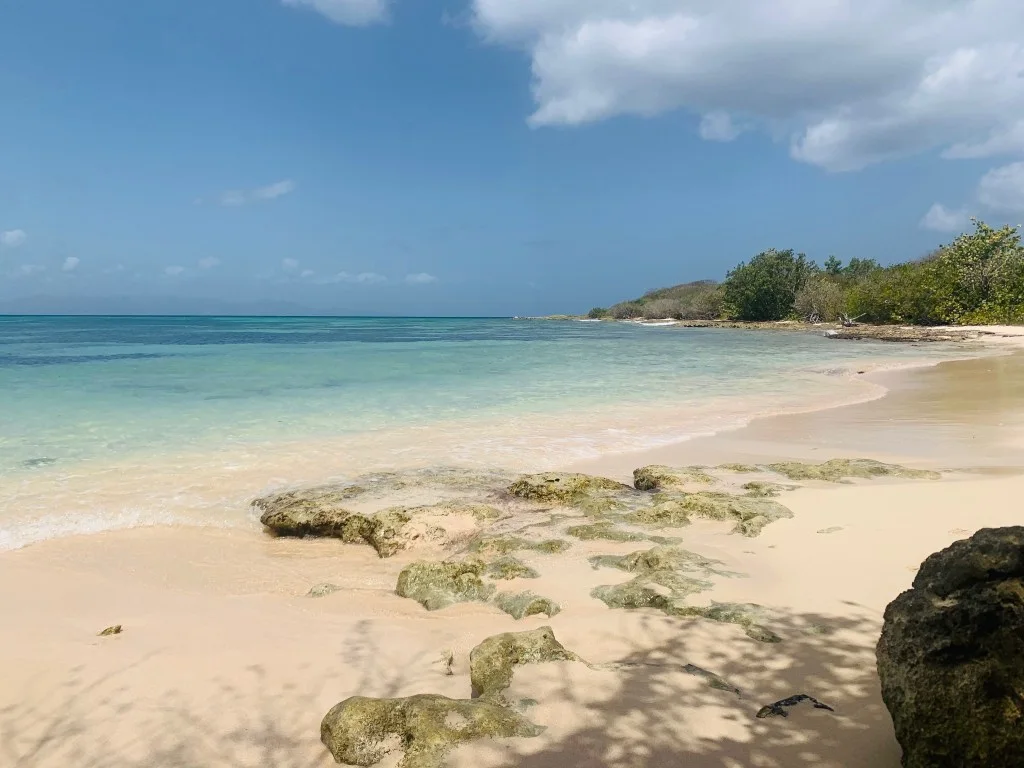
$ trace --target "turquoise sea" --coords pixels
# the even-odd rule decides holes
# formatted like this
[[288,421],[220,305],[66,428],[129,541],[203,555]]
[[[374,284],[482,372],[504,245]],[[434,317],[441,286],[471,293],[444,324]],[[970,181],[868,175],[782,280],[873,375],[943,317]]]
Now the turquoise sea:
[[640,326],[635,324],[485,319],[1,317],[0,326],[0,548],[14,547],[52,536],[159,523],[248,524],[244,501],[269,487],[350,476],[364,471],[417,465],[486,464],[518,468],[554,467],[605,453],[635,450],[741,425],[755,415],[869,397],[866,387],[833,373],[866,360],[880,362],[949,355],[946,349],[830,341],[819,335]]

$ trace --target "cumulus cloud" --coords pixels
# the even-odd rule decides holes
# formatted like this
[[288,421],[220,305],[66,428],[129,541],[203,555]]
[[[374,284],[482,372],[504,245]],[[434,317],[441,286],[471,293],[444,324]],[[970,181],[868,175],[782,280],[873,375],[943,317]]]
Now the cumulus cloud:
[[339,24],[355,26],[364,26],[385,21],[388,16],[390,0],[281,0],[285,6],[309,8],[318,12],[333,22]]
[[941,232],[955,232],[962,231],[967,225],[969,218],[967,212],[962,209],[951,210],[939,203],[935,203],[920,221],[920,226],[925,229]]
[[78,257],[70,256],[65,259],[61,267],[62,272],[72,272],[77,269],[80,263],[80,259]]
[[347,272],[341,272],[322,278],[318,282],[325,284],[350,283],[363,284],[374,284],[386,282],[387,278],[383,275],[372,272],[365,272],[356,274],[352,274]]
[[27,233],[20,229],[15,229],[6,231],[0,232],[0,245],[10,248],[16,248],[23,244],[27,238]]
[[978,185],[977,198],[984,205],[995,212],[1004,213],[1024,213],[1024,162],[1017,162],[991,170],[983,176]]
[[736,125],[760,127],[775,137],[789,137],[792,157],[830,170],[845,171],[916,152],[940,149],[949,157],[983,157],[1024,152],[1024,5],[1016,0],[750,0],[472,0],[474,26],[490,42],[524,48],[533,62],[534,126],[583,124],[625,114],[650,116],[681,108],[702,115],[700,134],[709,139],[735,138]]
[[408,274],[405,279],[407,283],[415,285],[422,285],[437,282],[437,278],[431,274],[425,273],[417,273],[413,274]]
[[221,259],[214,257],[206,257],[198,260],[198,267],[203,270],[213,269],[221,264]]
[[222,193],[219,197],[220,205],[227,207],[239,207],[253,202],[274,200],[294,192],[297,186],[293,180],[283,180],[266,186],[245,190],[229,190]]
[[176,265],[168,266],[164,269],[164,274],[168,276],[173,277],[181,275],[185,271],[183,266]]

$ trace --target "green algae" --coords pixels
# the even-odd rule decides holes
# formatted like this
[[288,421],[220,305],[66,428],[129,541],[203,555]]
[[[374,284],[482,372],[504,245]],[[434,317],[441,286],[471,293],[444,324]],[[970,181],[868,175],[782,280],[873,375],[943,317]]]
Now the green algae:
[[481,555],[506,555],[513,552],[526,550],[549,554],[557,554],[569,549],[571,545],[564,540],[556,539],[541,541],[535,541],[511,535],[500,535],[496,536],[480,536],[475,538],[468,547],[469,551]]
[[893,464],[888,464],[868,459],[833,459],[820,464],[796,462],[786,462],[770,464],[767,468],[792,480],[813,480],[837,483],[844,483],[851,479],[873,479],[881,477],[894,477],[910,479],[938,479],[942,476],[936,472],[913,469]]
[[540,574],[535,570],[513,556],[507,555],[487,564],[486,575],[492,578],[500,580],[512,580],[518,578],[524,578],[533,579],[538,578]]
[[518,665],[559,661],[582,661],[577,655],[567,649],[557,640],[551,627],[547,626],[530,631],[499,634],[486,639],[470,652],[470,666],[472,693],[473,698],[496,698],[511,685],[514,669]]
[[123,629],[122,625],[113,625],[115,626],[108,627],[96,634],[101,637],[106,637],[118,635],[122,633]]
[[793,514],[790,510],[772,499],[742,496],[716,492],[701,492],[689,494],[656,494],[650,507],[639,509],[626,517],[627,522],[656,527],[679,527],[690,524],[692,517],[735,522],[732,532],[749,537],[756,537],[765,526],[778,519],[791,518]]
[[718,468],[724,470],[740,474],[755,474],[763,471],[763,468],[757,466],[739,463],[727,463],[718,466]]
[[413,563],[401,571],[395,591],[399,596],[414,599],[430,611],[438,610],[460,602],[487,602],[493,595],[496,589],[494,585],[484,582],[481,577],[487,565],[481,560],[466,560],[466,561],[420,562]]
[[693,485],[712,485],[718,482],[717,478],[709,474],[706,467],[695,466],[676,468],[660,465],[652,465],[633,470],[634,488],[641,491],[650,491],[666,489],[682,490]]
[[377,764],[393,751],[402,750],[404,755],[398,764],[399,768],[443,768],[448,753],[459,744],[486,738],[535,737],[543,731],[520,714],[496,702],[485,700],[458,700],[427,694],[398,699],[349,698],[332,708],[323,719],[321,726],[321,740],[338,763],[367,767]]
[[593,556],[589,561],[594,568],[607,567],[638,574],[648,574],[664,571],[699,571],[707,573],[716,573],[714,566],[721,565],[720,561],[711,560],[701,555],[680,548],[668,546],[659,546],[647,550],[643,550],[620,556]]
[[573,526],[565,530],[567,534],[582,540],[605,540],[619,542],[635,542],[644,540],[648,537],[617,528],[612,522],[605,521],[597,523]]
[[544,614],[550,618],[560,612],[560,606],[551,600],[528,591],[519,593],[499,593],[494,601],[497,607],[515,619],[520,620],[528,616]]
[[623,498],[627,495],[635,492],[631,487],[608,478],[572,473],[543,473],[522,476],[508,487],[508,493],[514,497],[532,501],[576,508],[591,516],[602,516],[623,508]]
[[792,486],[784,486],[776,483],[757,481],[752,481],[743,485],[742,488],[747,491],[746,496],[753,498],[773,498],[779,496],[781,492],[788,490],[792,490]]

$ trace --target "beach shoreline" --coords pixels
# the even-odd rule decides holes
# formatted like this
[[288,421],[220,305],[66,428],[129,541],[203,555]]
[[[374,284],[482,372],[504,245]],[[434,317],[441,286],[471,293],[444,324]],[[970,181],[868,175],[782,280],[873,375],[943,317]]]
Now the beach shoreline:
[[[739,429],[665,446],[533,469],[572,469],[625,480],[642,464],[704,465],[863,456],[925,468],[958,470],[938,481],[889,479],[843,485],[809,482],[778,497],[794,516],[771,523],[756,539],[732,535],[725,523],[700,520],[677,532],[684,547],[719,562],[722,573],[694,602],[756,603],[769,609],[781,644],[754,643],[737,625],[668,616],[654,610],[613,611],[588,595],[592,585],[626,578],[591,568],[586,558],[599,554],[627,554],[650,543],[580,540],[562,555],[523,554],[541,578],[512,584],[558,600],[562,613],[516,621],[487,604],[459,604],[434,613],[393,593],[402,567],[439,549],[408,551],[382,561],[371,548],[328,541],[274,539],[253,530],[152,527],[54,539],[0,554],[0,612],[10,619],[0,628],[3,685],[0,696],[0,757],[15,765],[151,766],[333,766],[319,739],[320,717],[345,696],[468,695],[468,651],[491,634],[551,625],[563,643],[593,663],[633,663],[632,671],[593,670],[566,664],[535,665],[516,672],[513,692],[538,701],[526,714],[548,730],[537,739],[503,739],[466,744],[450,754],[451,766],[601,766],[749,765],[898,766],[900,753],[878,690],[873,651],[885,604],[908,586],[923,557],[980,528],[1020,522],[1009,501],[1024,492],[1022,363],[1024,355],[986,356],[864,375],[874,397],[844,406],[759,418]],[[763,705],[798,692],[818,696],[837,711],[798,712],[786,720],[757,720],[752,714]],[[682,661],[712,670],[743,691],[739,696],[712,689],[677,668]],[[342,589],[320,600],[306,597],[309,588],[327,581]],[[999,352],[1013,352],[1024,336],[1000,340]],[[95,635],[114,623],[125,628],[116,638]],[[438,660],[450,652],[454,660],[450,672]]]

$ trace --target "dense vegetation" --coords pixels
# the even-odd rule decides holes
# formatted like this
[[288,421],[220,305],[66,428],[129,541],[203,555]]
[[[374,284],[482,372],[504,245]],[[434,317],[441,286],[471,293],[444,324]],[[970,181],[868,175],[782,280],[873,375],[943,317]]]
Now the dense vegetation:
[[847,317],[883,324],[971,324],[1024,322],[1024,248],[1018,228],[1006,226],[997,230],[975,219],[974,229],[922,259],[884,267],[872,259],[851,259],[846,265],[832,255],[821,266],[792,250],[767,250],[731,270],[723,282],[701,281],[653,291],[638,299],[590,311],[589,317],[702,320],[727,319],[750,321],[772,321],[790,319],[831,322]]

